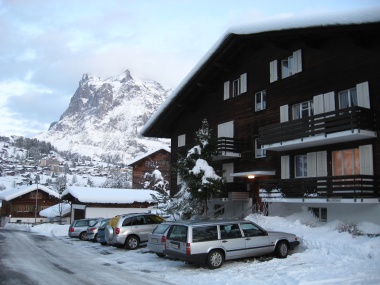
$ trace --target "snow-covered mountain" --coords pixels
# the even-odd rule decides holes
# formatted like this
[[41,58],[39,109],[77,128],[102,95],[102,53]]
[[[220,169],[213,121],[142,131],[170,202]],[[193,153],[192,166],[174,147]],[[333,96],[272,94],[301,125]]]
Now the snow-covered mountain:
[[61,116],[59,121],[51,125],[48,131],[37,135],[37,139],[50,142],[59,150],[66,150],[84,155],[99,157],[103,155],[113,157],[117,156],[124,162],[164,145],[169,145],[169,140],[140,137],[139,131],[149,118],[168,96],[171,90],[165,90],[158,82],[137,80],[132,77],[129,70],[118,76],[109,78],[104,80],[92,75],[84,74],[75,93],[72,98],[67,109]]

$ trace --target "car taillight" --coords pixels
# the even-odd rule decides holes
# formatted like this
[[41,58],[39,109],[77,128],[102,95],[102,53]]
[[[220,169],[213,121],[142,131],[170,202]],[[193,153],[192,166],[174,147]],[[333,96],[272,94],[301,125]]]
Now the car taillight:
[[70,231],[73,232],[74,232],[74,228],[70,228]]
[[95,232],[96,228],[90,228],[89,231],[93,232],[94,230]]
[[115,234],[120,234],[120,228],[116,228],[115,230]]
[[186,243],[186,255],[191,255],[191,248],[190,243]]
[[166,243],[166,236],[162,236],[161,239],[161,243],[167,244]]

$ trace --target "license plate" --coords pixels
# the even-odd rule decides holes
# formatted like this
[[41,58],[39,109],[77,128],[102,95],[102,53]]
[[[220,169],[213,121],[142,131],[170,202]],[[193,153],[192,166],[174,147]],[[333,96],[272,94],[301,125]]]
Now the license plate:
[[177,244],[172,244],[174,243],[171,244],[172,248],[177,249],[179,249],[179,245]]
[[156,238],[151,238],[151,242],[156,243],[158,242],[158,239]]

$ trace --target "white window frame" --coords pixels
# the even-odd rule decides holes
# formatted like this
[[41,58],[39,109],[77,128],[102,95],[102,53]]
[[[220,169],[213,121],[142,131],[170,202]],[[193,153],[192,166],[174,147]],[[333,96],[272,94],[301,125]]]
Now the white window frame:
[[179,135],[178,138],[178,147],[182,147],[186,145],[186,134],[182,134],[184,135]]
[[[310,101],[307,101],[295,104],[292,107],[292,119],[294,120],[312,116],[314,112],[313,111],[313,100],[308,100]],[[307,116],[303,115],[304,111],[307,111]]]
[[[261,111],[266,109],[266,92],[267,91],[263,90],[262,91],[255,93],[255,111]],[[260,99],[259,101],[258,103],[258,99]]]
[[[341,91],[338,93],[339,103],[339,109],[348,108],[353,106],[357,106],[370,109],[370,101],[369,86],[368,81],[360,83],[356,85],[356,87],[351,88]],[[348,106],[342,106],[343,96],[346,96],[345,100],[348,104]],[[345,95],[342,93],[346,93]],[[355,97],[354,99],[352,98]]]
[[[356,87],[348,89],[339,92],[339,108],[342,109],[353,107],[358,105],[358,100],[357,91]],[[347,104],[347,106],[345,105],[342,104]]]
[[256,138],[255,141],[255,158],[261,158],[266,157],[266,150],[262,148],[261,147],[261,146],[258,140],[260,139]]
[[283,79],[289,77],[302,71],[302,51],[300,50],[296,50],[298,51],[293,52],[293,54],[288,57],[281,60],[281,78]]
[[[303,178],[308,177],[308,155],[306,154],[302,154],[300,155],[295,155],[294,158],[294,172],[295,178]],[[302,170],[300,173],[298,170],[299,167],[303,169]],[[302,159],[301,163],[298,163],[301,161],[297,159],[299,158],[303,158]]]

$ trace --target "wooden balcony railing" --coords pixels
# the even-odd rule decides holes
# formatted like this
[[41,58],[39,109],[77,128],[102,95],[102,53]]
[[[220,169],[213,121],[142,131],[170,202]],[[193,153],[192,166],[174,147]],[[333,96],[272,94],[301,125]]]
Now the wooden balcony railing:
[[241,140],[237,138],[219,137],[217,142],[218,146],[218,151],[222,153],[241,153],[242,145],[242,144]]
[[283,142],[313,136],[340,132],[350,130],[352,131],[356,129],[376,131],[376,119],[375,112],[372,110],[356,106],[351,108],[341,109],[304,118],[281,123],[274,124],[262,127],[259,130],[259,140],[261,145],[264,145]]
[[278,179],[262,180],[260,183],[260,188],[266,190],[266,197],[270,197],[270,193],[274,190],[278,190],[282,195],[282,197],[289,198],[371,198],[376,198],[380,200],[380,177],[369,175],[351,175],[347,176],[322,177],[308,178],[286,179]]

